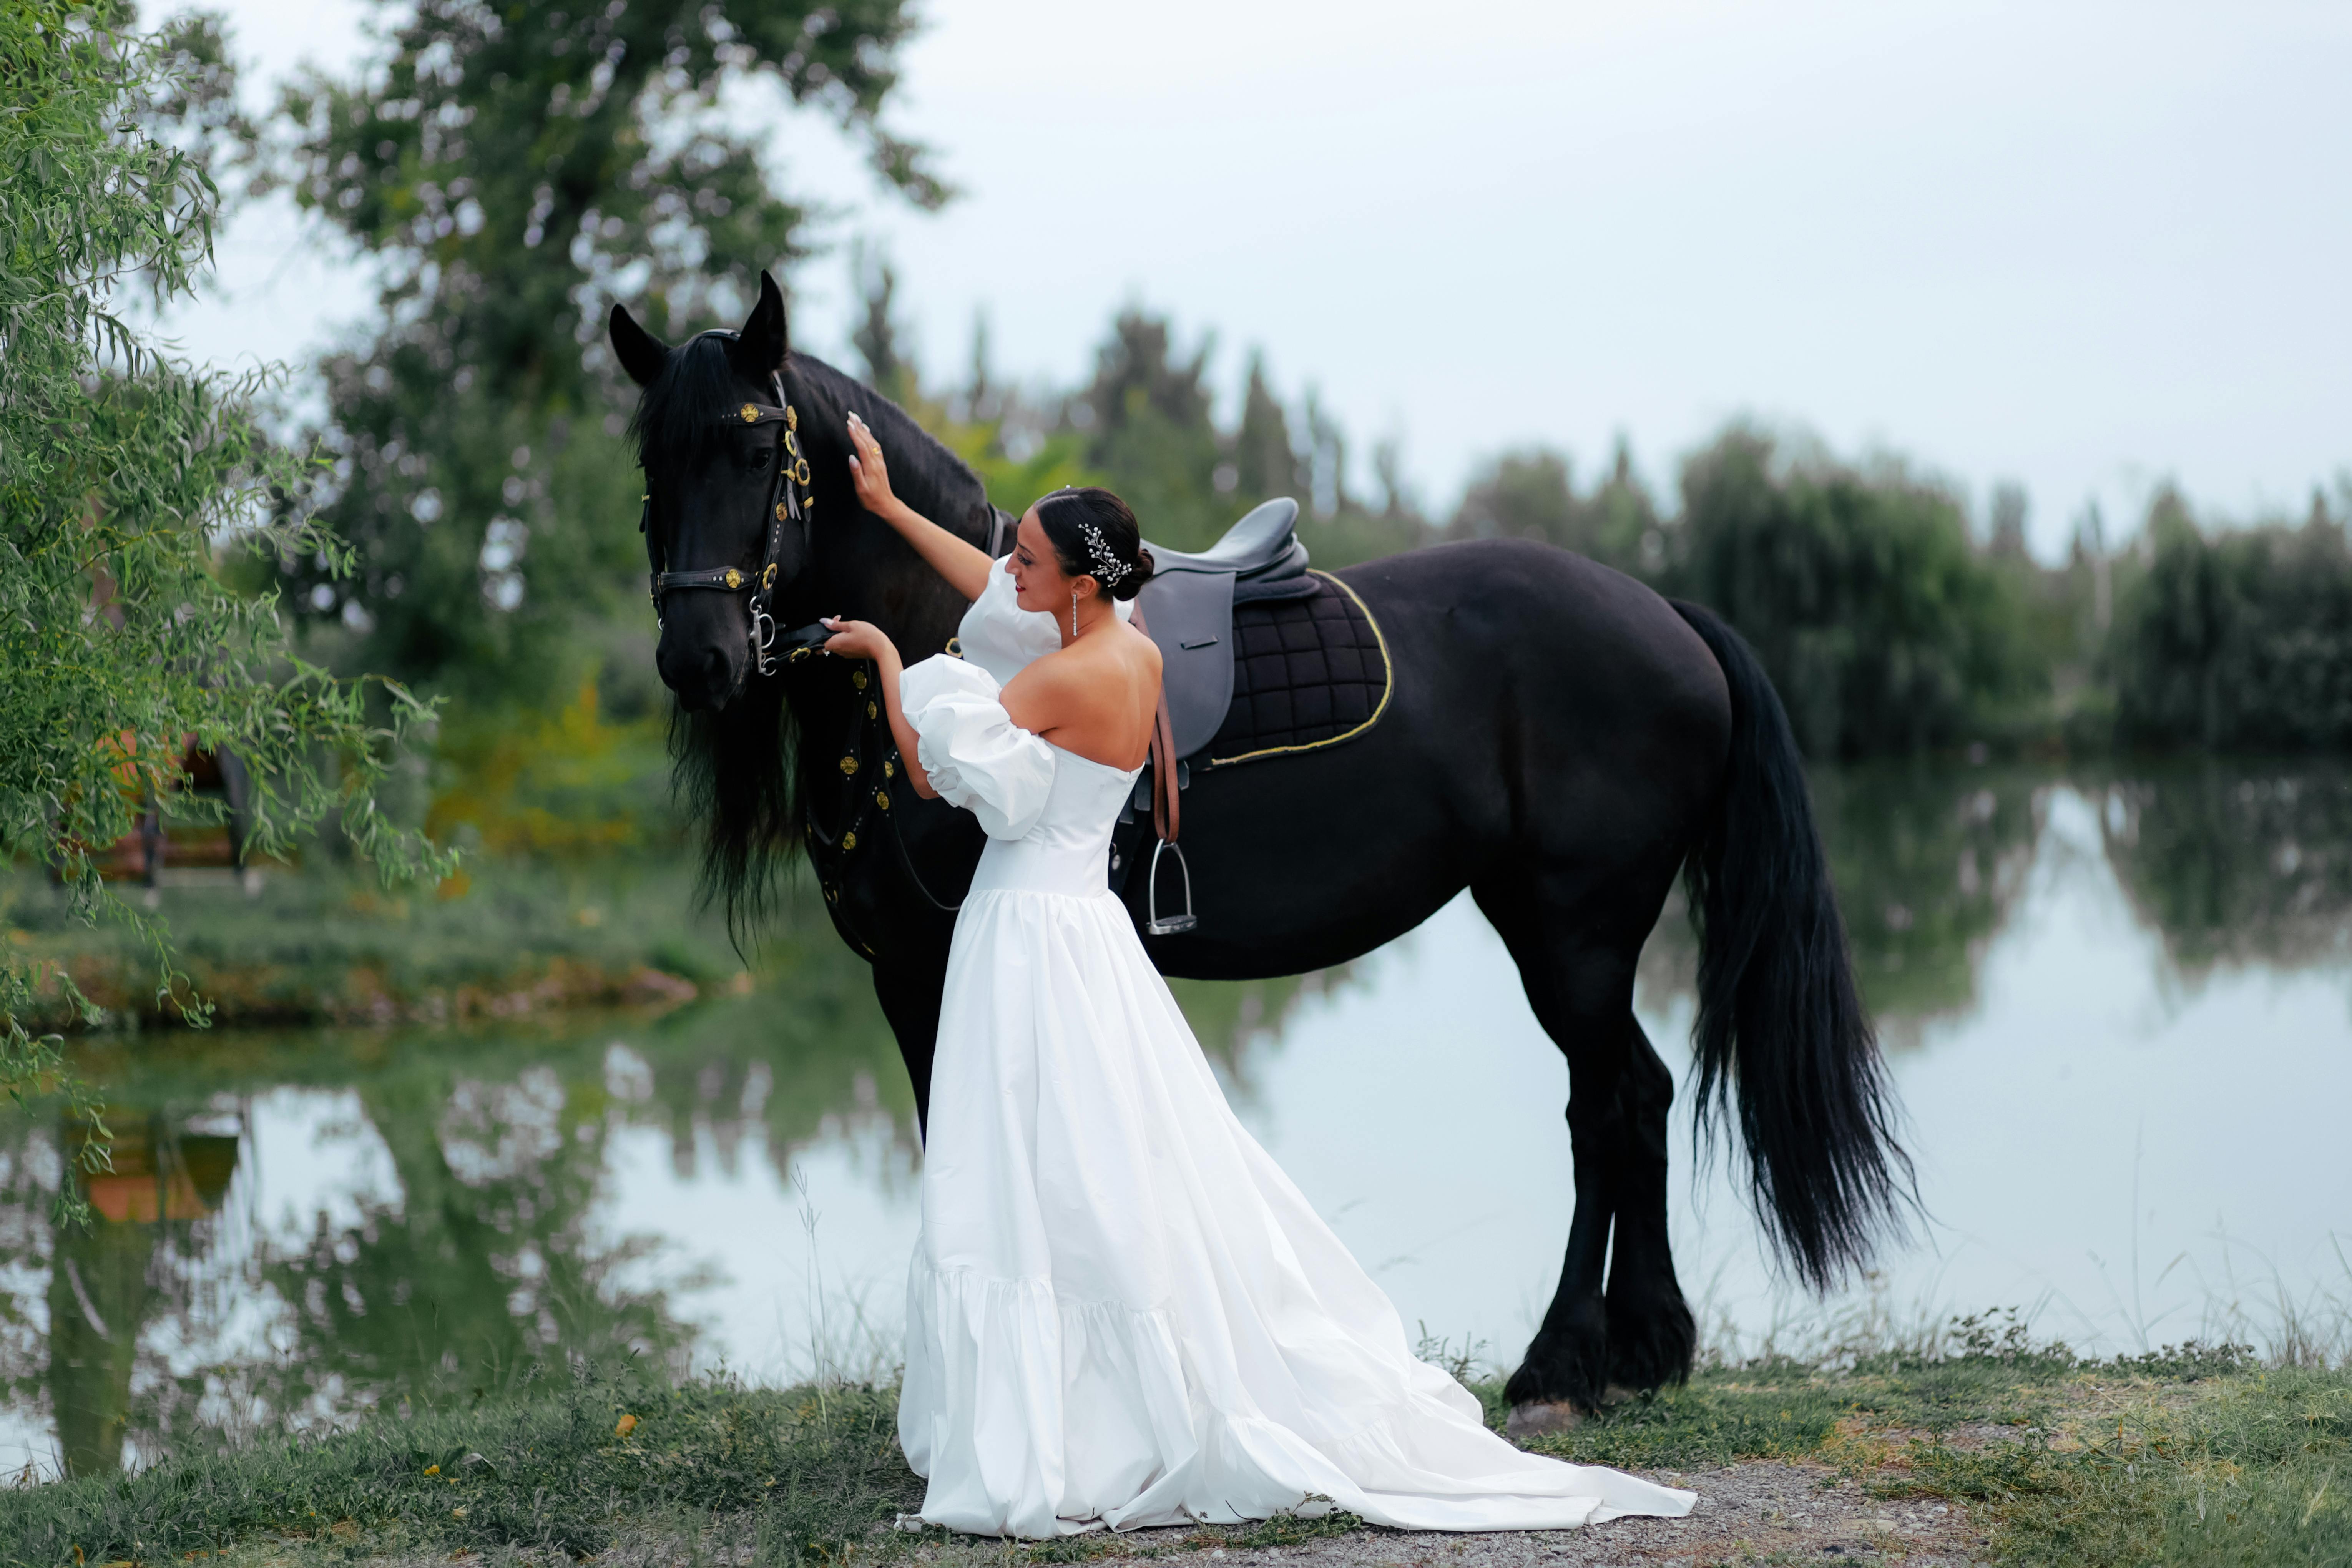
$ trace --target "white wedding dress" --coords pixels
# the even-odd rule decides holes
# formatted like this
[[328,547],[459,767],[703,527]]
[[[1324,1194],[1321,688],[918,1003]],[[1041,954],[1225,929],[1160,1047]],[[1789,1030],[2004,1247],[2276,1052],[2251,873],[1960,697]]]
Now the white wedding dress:
[[1393,1528],[1465,1531],[1562,1528],[1632,1514],[1684,1515],[1694,1497],[1607,1468],[1574,1466],[1521,1451],[1486,1429],[1477,1400],[1444,1372],[1414,1359],[1393,1306],[1231,1111],[1186,1022],[1107,882],[1108,840],[1138,773],[1080,758],[1011,724],[997,694],[1023,663],[1060,645],[1050,616],[1021,611],[1001,570],[960,629],[964,658],[931,657],[906,671],[901,694],[922,765],[940,795],[975,813],[990,837],[954,931],[934,1060],[921,1185],[923,1226],[910,1269],[899,1436],[909,1464],[929,1480],[921,1520],[974,1533],[1025,1537],[1345,1510]]

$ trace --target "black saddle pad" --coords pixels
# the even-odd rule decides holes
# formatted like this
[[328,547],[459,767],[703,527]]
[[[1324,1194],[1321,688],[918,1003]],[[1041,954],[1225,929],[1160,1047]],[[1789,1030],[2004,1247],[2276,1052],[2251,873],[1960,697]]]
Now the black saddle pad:
[[1318,585],[1312,595],[1282,602],[1236,603],[1232,610],[1234,640],[1233,696],[1223,721],[1205,749],[1210,765],[1223,765],[1336,743],[1369,728],[1385,707],[1393,676],[1381,631],[1362,602],[1344,584],[1326,573],[1313,572]]

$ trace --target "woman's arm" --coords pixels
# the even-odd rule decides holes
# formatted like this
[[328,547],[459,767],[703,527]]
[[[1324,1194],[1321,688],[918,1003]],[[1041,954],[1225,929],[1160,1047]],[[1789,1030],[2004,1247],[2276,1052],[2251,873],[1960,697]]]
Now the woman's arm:
[[884,455],[874,434],[853,411],[846,421],[854,452],[849,460],[854,486],[862,506],[894,528],[943,579],[968,602],[980,598],[994,563],[983,551],[915,512],[891,492]]
[[903,713],[900,688],[904,664],[891,638],[869,623],[829,616],[822,623],[835,631],[824,645],[825,651],[842,656],[870,659],[875,663],[887,721],[908,779],[918,796],[929,800],[939,797],[919,759],[918,736]]

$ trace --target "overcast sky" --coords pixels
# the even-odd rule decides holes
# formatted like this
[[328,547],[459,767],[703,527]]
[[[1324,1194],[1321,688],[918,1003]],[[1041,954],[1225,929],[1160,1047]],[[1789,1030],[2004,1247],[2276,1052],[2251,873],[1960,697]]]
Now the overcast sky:
[[[2352,456],[2352,5],[1856,1],[1426,5],[1214,0],[1154,7],[1080,0],[929,0],[892,123],[935,146],[964,197],[937,216],[892,202],[827,129],[797,117],[777,122],[773,164],[788,186],[846,208],[834,237],[875,237],[896,259],[919,360],[929,378],[962,374],[976,311],[988,313],[999,375],[1076,381],[1122,303],[1172,313],[1184,341],[1215,331],[1214,378],[1230,409],[1251,347],[1262,347],[1286,396],[1317,385],[1367,458],[1374,438],[1397,435],[1424,502],[1444,510],[1480,457],[1537,440],[1566,447],[1589,479],[1621,432],[1662,490],[1680,456],[1735,415],[1811,429],[1844,455],[1888,447],[1958,481],[1978,505],[1999,479],[2027,485],[2036,548],[2056,555],[2088,500],[2127,528],[2154,482],[2171,476],[2213,514],[2301,510]],[[174,322],[192,350],[300,360],[368,310],[368,283],[275,206],[244,215],[223,244],[219,300]],[[268,78],[302,59],[349,71],[369,48],[352,0],[226,0],[237,51]],[[847,362],[848,266],[839,253],[800,268],[795,342]]]

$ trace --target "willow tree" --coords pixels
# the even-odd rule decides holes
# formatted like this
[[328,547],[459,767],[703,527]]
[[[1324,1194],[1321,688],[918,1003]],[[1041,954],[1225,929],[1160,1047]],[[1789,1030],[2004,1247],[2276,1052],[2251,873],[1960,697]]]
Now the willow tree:
[[[362,690],[292,656],[274,595],[239,593],[223,576],[236,552],[273,563],[299,555],[330,574],[349,571],[350,552],[317,523],[270,504],[297,479],[299,459],[271,444],[256,413],[268,374],[221,375],[162,353],[134,325],[132,305],[187,295],[209,258],[219,196],[184,132],[192,99],[219,102],[218,84],[191,81],[210,68],[192,32],[141,33],[125,5],[16,0],[0,8],[0,833],[11,858],[46,862],[81,918],[125,920],[151,942],[162,995],[194,1022],[205,1015],[173,966],[163,926],[109,893],[99,859],[157,799],[175,795],[190,748],[236,753],[252,775],[248,844],[269,853],[329,816],[389,875],[437,868],[429,847],[393,826],[373,800],[404,725],[423,711],[394,686],[373,723]],[[28,1031],[45,989],[89,1013],[70,978],[9,945],[0,948],[0,1086],[18,1097],[60,1083],[58,1038]]]

